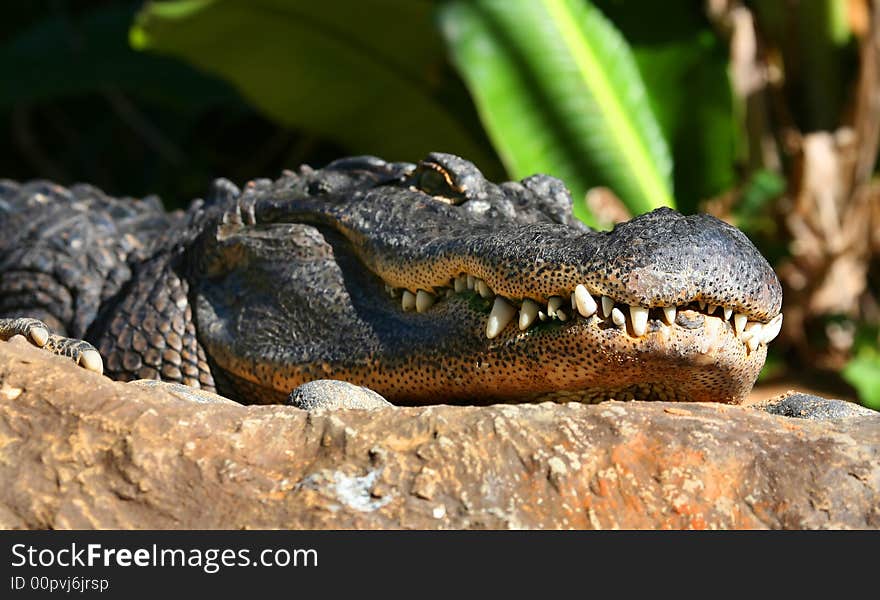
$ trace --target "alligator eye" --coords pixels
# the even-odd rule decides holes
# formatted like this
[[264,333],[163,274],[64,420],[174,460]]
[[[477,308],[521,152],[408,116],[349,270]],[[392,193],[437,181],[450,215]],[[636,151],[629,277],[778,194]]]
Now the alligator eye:
[[462,188],[456,184],[451,173],[442,166],[434,162],[425,161],[420,163],[414,174],[414,186],[419,190],[432,196],[437,200],[451,204],[457,205],[462,203],[467,199]]

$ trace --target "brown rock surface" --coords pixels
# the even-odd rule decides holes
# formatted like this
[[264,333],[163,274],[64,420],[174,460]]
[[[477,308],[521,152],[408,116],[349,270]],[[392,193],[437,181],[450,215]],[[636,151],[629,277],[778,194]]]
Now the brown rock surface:
[[192,403],[161,390],[116,383],[16,340],[0,344],[0,526],[7,528],[575,528],[880,527],[880,416],[819,422],[774,416],[741,407],[701,404],[634,403],[406,408],[310,414],[292,407]]

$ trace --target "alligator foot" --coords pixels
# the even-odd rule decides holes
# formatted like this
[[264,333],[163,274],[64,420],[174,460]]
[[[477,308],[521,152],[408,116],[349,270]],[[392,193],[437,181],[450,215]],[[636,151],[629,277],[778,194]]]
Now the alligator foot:
[[21,335],[37,347],[42,348],[52,353],[70,358],[79,365],[89,370],[103,374],[103,362],[99,353],[91,344],[83,340],[65,337],[51,333],[49,327],[39,319],[23,318],[0,318],[0,340],[6,341],[16,335]]

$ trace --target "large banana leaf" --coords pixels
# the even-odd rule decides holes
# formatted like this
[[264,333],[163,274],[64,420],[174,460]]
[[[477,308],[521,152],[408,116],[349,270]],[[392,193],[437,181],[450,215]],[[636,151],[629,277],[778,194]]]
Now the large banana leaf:
[[342,0],[321,3],[304,0],[182,0],[147,4],[131,29],[132,46],[182,58],[202,69],[232,82],[244,97],[276,121],[324,136],[346,147],[350,152],[377,154],[387,159],[415,161],[434,149],[468,157],[493,178],[504,174],[482,131],[465,89],[445,69],[445,53],[442,41],[433,24],[431,3],[384,0]]
[[708,21],[703,5],[685,0],[658,2],[654,0],[593,0],[596,5],[620,30],[631,47],[657,119],[674,156],[674,195],[679,209],[685,212],[695,212],[700,201],[728,191],[736,184],[738,173],[736,167],[739,139],[732,92],[728,74],[729,55],[726,45],[717,35]]
[[487,130],[509,172],[518,178],[538,171],[560,176],[573,191],[577,215],[588,222],[594,222],[580,200],[589,187],[602,184],[612,187],[633,213],[641,213],[663,205],[672,205],[672,159],[629,47],[614,26],[587,0],[455,0],[441,9],[441,27],[451,48],[454,62],[465,78]]

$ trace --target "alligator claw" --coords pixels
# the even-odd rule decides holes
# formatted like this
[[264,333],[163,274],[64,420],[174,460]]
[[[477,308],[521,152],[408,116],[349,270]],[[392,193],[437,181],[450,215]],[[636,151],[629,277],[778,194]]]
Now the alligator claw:
[[52,353],[70,358],[80,366],[103,375],[103,361],[98,351],[89,343],[83,340],[65,337],[51,333],[49,327],[38,319],[20,317],[22,318],[0,318],[0,340],[6,341],[16,335],[22,335],[38,348],[42,348]]
[[2,318],[0,321],[0,339],[5,341],[16,335],[22,335],[37,347],[44,347],[48,340],[50,335],[49,329],[41,320],[30,318]]

